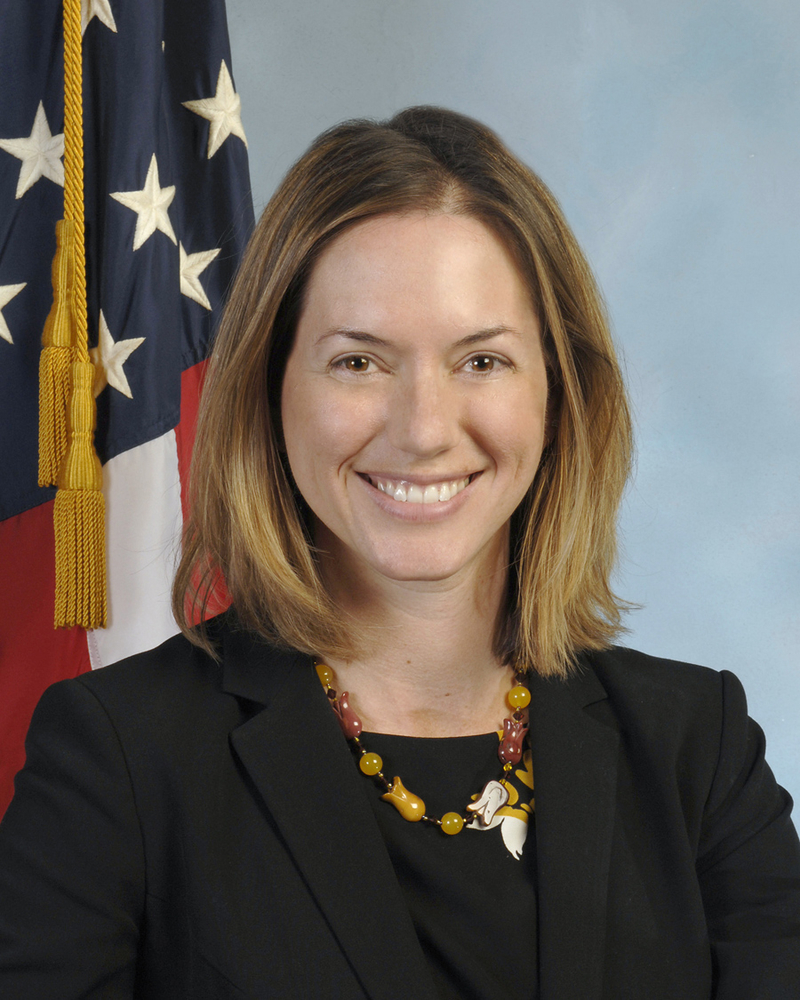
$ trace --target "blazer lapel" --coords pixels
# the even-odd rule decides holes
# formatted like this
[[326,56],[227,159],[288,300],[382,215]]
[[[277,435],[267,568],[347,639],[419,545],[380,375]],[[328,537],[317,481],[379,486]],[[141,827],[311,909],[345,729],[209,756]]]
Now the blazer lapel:
[[296,863],[371,1000],[406,1000],[410,996],[424,1000],[437,1000],[432,979],[383,841],[360,784],[354,760],[307,657],[299,654],[281,653],[241,633],[225,636],[225,668],[226,690],[267,706],[231,733],[231,744],[274,818]]
[[539,970],[540,1000],[595,1000],[601,996],[604,958],[607,887],[616,790],[618,731],[588,715],[584,707],[607,698],[594,672],[588,671],[565,682],[532,677],[530,720],[534,779],[539,910]]

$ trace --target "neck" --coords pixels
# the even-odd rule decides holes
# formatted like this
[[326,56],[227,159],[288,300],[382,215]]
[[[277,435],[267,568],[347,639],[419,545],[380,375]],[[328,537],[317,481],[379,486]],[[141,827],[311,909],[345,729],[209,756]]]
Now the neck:
[[396,581],[378,578],[356,567],[323,560],[323,574],[330,593],[359,633],[359,645],[353,660],[326,660],[336,673],[335,689],[350,692],[350,700],[368,731],[432,737],[471,735],[500,728],[507,711],[505,696],[513,682],[513,670],[499,661],[492,650],[497,618],[505,598],[508,568],[504,556],[479,572],[444,581]]

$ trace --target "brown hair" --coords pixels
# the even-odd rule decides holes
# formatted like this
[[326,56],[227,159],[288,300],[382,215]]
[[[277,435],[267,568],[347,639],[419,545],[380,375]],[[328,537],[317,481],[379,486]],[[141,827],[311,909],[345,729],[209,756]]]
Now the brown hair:
[[349,225],[377,215],[416,209],[474,216],[497,233],[513,255],[539,314],[550,387],[552,430],[533,483],[512,520],[508,601],[497,627],[495,649],[506,659],[532,665],[543,675],[566,675],[580,650],[605,648],[620,631],[624,603],[613,594],[609,580],[616,558],[616,517],[631,458],[631,428],[627,401],[601,298],[589,266],[548,188],[483,125],[461,114],[429,106],[404,110],[385,122],[358,120],[343,123],[322,134],[288,173],[266,208],[247,249],[222,320],[209,368],[191,471],[191,513],[173,593],[176,620],[192,641],[210,648],[203,630],[192,627],[210,599],[215,574],[221,570],[242,623],[274,641],[311,653],[352,656],[351,632],[321,584],[302,500],[293,486],[280,446],[280,388],[308,277],[322,250]]

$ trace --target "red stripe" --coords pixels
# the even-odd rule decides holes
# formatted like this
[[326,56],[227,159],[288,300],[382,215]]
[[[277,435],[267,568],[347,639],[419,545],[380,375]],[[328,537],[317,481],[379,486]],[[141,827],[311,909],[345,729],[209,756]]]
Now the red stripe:
[[[183,372],[181,391],[181,420],[176,432],[179,472],[181,484],[181,500],[183,511],[184,523],[187,519],[189,510],[188,489],[190,464],[196,429],[199,403],[208,363],[203,361]],[[206,618],[211,617],[225,610],[231,603],[222,575],[218,573],[215,576],[214,591],[207,605]]]
[[203,361],[182,372],[181,381],[181,407],[180,422],[175,430],[177,445],[179,472],[181,484],[181,499],[184,521],[188,518],[188,494],[187,490],[192,450],[195,437],[199,404],[207,368],[207,361]]
[[2,572],[0,576],[0,713],[0,816],[4,812],[13,794],[13,778],[24,762],[24,740],[33,710],[44,690],[55,681],[76,676],[91,669],[85,632],[79,628],[55,630],[53,626],[55,573],[54,565],[53,505],[51,501],[0,523],[0,551],[2,555]]

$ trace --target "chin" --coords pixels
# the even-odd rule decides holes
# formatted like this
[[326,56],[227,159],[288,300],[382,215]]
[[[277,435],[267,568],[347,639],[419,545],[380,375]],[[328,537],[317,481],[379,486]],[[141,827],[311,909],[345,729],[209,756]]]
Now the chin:
[[394,568],[383,568],[379,570],[384,577],[399,582],[441,582],[450,579],[458,574],[458,568],[448,567],[427,567]]
[[471,566],[477,566],[479,559],[479,553],[464,554],[460,557],[451,550],[444,552],[404,553],[398,558],[393,555],[375,558],[372,564],[373,568],[386,578],[401,582],[440,582],[456,577]]

